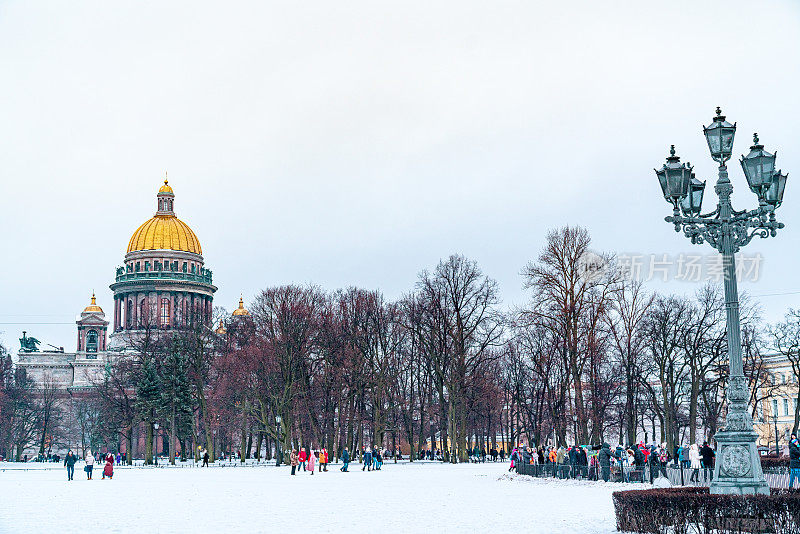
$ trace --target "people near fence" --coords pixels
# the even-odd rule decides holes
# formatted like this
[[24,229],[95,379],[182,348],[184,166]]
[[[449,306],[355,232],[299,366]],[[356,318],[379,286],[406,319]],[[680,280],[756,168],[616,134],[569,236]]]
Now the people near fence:
[[594,447],[595,450],[599,448],[599,451],[597,455],[597,461],[600,467],[602,480],[608,482],[610,478],[610,470],[612,458],[614,457],[614,453],[611,451],[610,446],[607,442],[603,442],[601,446],[597,447]]
[[692,473],[690,477],[690,482],[694,482],[699,483],[698,474],[699,476],[699,470],[702,466],[700,453],[698,447],[696,443],[692,443],[689,448],[689,456],[690,468],[692,469]]
[[659,454],[657,448],[653,445],[649,450],[647,456],[651,482],[658,478],[660,471],[661,466],[661,462]]
[[789,467],[790,471],[789,482],[789,488],[793,488],[795,480],[796,479],[800,480],[800,443],[796,434],[792,433],[790,437],[788,448],[789,448],[789,454],[790,462]]
[[304,471],[306,470],[307,456],[308,456],[306,451],[304,447],[301,447],[298,457],[299,462],[298,467],[298,471],[299,471],[301,467]]
[[708,444],[705,440],[703,445],[700,449],[701,463],[704,470],[704,477],[706,473],[713,481],[713,472],[715,452]]
[[517,460],[518,455],[518,451],[515,447],[511,452],[510,459],[510,466],[508,470],[509,472],[513,470],[515,468],[515,464]]

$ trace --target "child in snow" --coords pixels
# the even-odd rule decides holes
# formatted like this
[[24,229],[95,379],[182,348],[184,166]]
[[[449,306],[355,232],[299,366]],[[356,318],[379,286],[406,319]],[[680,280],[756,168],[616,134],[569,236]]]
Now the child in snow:
[[314,474],[315,456],[314,450],[310,448],[309,451],[307,459],[308,469],[311,473],[312,476]]
[[110,453],[106,459],[106,463],[103,472],[103,480],[107,477],[112,480],[113,477],[113,469],[114,469],[113,465],[114,461],[113,457]]

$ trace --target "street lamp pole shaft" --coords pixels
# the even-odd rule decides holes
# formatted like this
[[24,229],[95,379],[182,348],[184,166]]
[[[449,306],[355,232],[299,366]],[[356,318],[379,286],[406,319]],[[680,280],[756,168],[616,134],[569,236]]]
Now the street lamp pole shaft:
[[[722,240],[722,245],[721,249],[724,273],[724,289],[730,378],[743,376],[743,361],[741,348],[739,304],[735,264],[733,230],[732,225],[726,221],[721,224]],[[720,217],[723,222],[732,216],[731,196],[733,188],[728,176],[727,168],[723,163],[719,169],[719,178],[715,188],[719,198]]]

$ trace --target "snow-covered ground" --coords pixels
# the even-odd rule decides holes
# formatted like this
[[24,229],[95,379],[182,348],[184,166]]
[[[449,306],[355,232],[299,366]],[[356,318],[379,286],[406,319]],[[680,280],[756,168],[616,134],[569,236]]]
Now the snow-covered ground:
[[[385,464],[380,472],[364,472],[353,463],[350,473],[341,473],[335,464],[325,473],[289,475],[289,468],[272,466],[195,468],[117,468],[113,480],[102,480],[98,469],[93,480],[87,482],[82,463],[76,465],[75,480],[68,483],[65,469],[0,470],[0,533],[77,533],[112,532],[146,534],[152,533],[321,532],[422,532],[429,529],[439,532],[615,533],[615,525],[611,492],[629,487],[621,484],[546,480],[507,474],[508,464],[497,463],[450,465],[402,462]],[[20,467],[26,464],[0,464],[0,469]]]

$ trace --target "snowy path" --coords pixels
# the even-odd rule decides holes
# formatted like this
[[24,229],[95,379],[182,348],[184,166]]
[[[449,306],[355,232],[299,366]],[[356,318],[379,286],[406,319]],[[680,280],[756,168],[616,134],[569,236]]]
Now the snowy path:
[[94,480],[86,481],[81,463],[76,466],[75,481],[67,482],[64,468],[0,472],[0,533],[83,533],[106,532],[138,533],[269,532],[421,532],[433,528],[438,532],[615,533],[615,526],[611,493],[626,486],[617,484],[566,482],[505,475],[508,464],[485,464],[443,465],[434,463],[388,464],[379,472],[364,473],[353,464],[351,473],[341,473],[334,464],[328,473],[302,474],[290,478],[288,468],[260,467],[196,469],[118,469],[112,481],[102,480],[96,470]]

